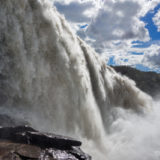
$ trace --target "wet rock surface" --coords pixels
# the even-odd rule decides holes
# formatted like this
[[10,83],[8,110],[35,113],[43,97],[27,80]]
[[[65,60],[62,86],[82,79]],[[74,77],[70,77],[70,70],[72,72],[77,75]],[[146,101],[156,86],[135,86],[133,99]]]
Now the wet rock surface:
[[12,160],[10,159],[19,160],[33,160],[31,159],[38,160],[91,160],[91,157],[83,152],[80,148],[81,144],[81,142],[68,137],[56,135],[55,134],[43,133],[36,130],[28,126],[19,126],[15,127],[1,127],[0,130],[0,160]]

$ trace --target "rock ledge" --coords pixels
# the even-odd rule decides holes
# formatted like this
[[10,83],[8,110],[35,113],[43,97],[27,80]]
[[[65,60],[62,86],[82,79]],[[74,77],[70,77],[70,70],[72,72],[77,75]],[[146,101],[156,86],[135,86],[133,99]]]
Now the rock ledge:
[[31,159],[38,160],[91,160],[91,157],[83,152],[80,148],[81,144],[81,142],[71,138],[63,136],[61,136],[53,134],[40,132],[28,126],[19,126],[15,127],[1,127],[0,130],[0,160],[12,160],[10,159],[19,160],[33,160]]

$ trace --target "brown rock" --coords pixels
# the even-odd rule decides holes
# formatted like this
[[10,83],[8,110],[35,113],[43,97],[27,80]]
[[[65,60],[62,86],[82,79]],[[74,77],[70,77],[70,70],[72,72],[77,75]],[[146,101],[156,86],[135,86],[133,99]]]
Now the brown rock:
[[28,126],[21,126],[17,127],[4,127],[0,128],[0,160],[91,160],[91,157],[83,152],[80,148],[81,142],[71,138],[63,136],[48,133],[44,133],[37,131],[32,128]]

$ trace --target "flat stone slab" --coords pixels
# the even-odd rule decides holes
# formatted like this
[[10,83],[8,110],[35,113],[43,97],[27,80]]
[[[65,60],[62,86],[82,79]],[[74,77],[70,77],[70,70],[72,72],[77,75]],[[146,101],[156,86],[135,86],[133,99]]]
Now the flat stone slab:
[[79,141],[72,139],[73,138],[58,135],[46,133],[35,132],[31,131],[28,131],[22,134],[26,134],[23,136],[27,136],[29,138],[29,142],[32,144],[37,145],[43,148],[49,148],[66,149],[70,149],[74,146],[81,146],[82,143]]
[[81,142],[73,139],[69,137],[62,136],[54,134],[39,132],[28,126],[20,126],[18,127],[6,127],[0,128],[0,139],[6,139],[14,142],[27,144],[31,144],[36,145],[42,148],[49,148],[66,149],[71,149],[73,145],[74,146],[81,146]]

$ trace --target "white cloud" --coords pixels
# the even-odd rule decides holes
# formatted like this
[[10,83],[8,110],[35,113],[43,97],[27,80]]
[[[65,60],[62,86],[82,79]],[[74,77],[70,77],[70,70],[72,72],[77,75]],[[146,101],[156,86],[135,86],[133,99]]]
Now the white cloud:
[[144,23],[139,19],[139,13],[141,10],[141,5],[136,1],[121,0],[117,1],[113,0],[106,0],[104,3],[103,8],[100,9],[95,19],[93,19],[87,30],[87,35],[93,38],[94,39],[96,39],[96,43],[102,44],[106,41],[121,40],[132,40],[130,41],[137,40],[145,41],[149,40],[149,35]]
[[160,2],[160,0],[134,0],[137,1],[141,6],[141,11],[139,12],[139,16],[145,16],[145,14],[149,11],[153,10]]
[[108,61],[109,59],[109,57],[114,57],[114,61],[116,65],[133,65],[131,66],[138,64],[142,63],[142,62],[144,55],[145,54],[138,54],[140,55],[132,54],[133,53],[143,53],[145,49],[139,48],[131,48],[127,43],[123,42],[124,43],[118,43],[120,44],[116,46],[113,44],[111,44],[115,46],[112,47],[111,45],[110,49],[105,49],[103,53],[102,54],[103,58],[104,56],[106,60],[108,56]]
[[[114,57],[114,60],[117,65],[133,65],[140,64],[147,65],[151,67],[159,66],[158,62],[160,62],[158,49],[159,45],[152,45],[147,48],[132,48],[132,43],[134,40],[147,41],[150,39],[148,31],[145,27],[145,23],[140,20],[148,11],[152,11],[159,3],[160,5],[160,0],[54,0],[54,4],[61,13],[65,15],[66,18],[70,23],[72,27],[78,35],[93,47],[94,47],[97,52],[101,53],[101,56],[106,59],[109,59],[109,57]],[[160,10],[155,16],[153,20],[156,26],[160,27],[159,21],[160,15]],[[87,24],[89,25],[85,28],[81,29],[80,26]],[[132,52],[139,53],[143,53],[145,54],[136,55],[132,54]]]
[[72,1],[74,2],[70,2],[69,4],[63,4],[59,2],[54,2],[54,4],[57,8],[60,13],[64,14],[67,20],[73,22],[82,22],[80,23],[86,22],[90,22],[90,17],[85,14],[85,11],[90,9],[93,8],[93,4],[91,2],[81,3],[78,1]]
[[157,27],[158,32],[160,32],[160,8],[158,12],[157,12],[153,18],[153,21],[154,23]]
[[[101,46],[100,46],[102,42],[106,41],[115,40],[138,40],[147,41],[149,38],[148,32],[146,28],[144,23],[139,20],[140,16],[144,16],[147,12],[155,7],[160,1],[160,0],[105,0],[54,0],[55,5],[59,11],[65,15],[66,19],[70,21],[74,27],[76,25],[78,26],[80,22],[81,23],[85,23],[90,24],[85,34],[79,27],[75,27],[78,34],[84,38],[89,36],[90,40],[92,38],[96,40],[96,50],[100,50]],[[98,46],[99,43],[99,48]]]
[[73,23],[73,22],[77,23],[78,22],[84,23],[85,22],[90,22],[94,15],[97,14],[98,11],[101,5],[102,1],[100,0],[53,0],[54,4],[59,12],[61,12],[66,18],[68,20]]
[[108,49],[103,50],[103,52],[101,56],[108,61],[110,57],[114,57],[114,61],[115,65],[128,65],[135,66],[138,64],[140,64],[151,69],[159,69],[160,67],[160,43],[154,44],[147,48],[131,48],[129,45],[122,43],[120,45],[118,41],[114,43],[116,44],[117,42],[119,45],[112,47],[111,45],[110,49],[106,48]]
[[160,46],[158,45],[153,45],[145,51],[145,54],[143,59],[143,63],[153,68],[160,68]]

